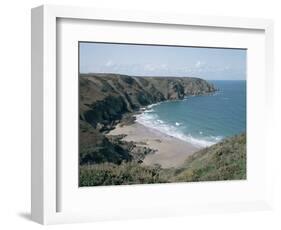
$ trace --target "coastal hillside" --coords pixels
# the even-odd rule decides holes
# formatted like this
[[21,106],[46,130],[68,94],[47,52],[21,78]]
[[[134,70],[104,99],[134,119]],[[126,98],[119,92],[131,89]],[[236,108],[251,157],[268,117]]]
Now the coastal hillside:
[[215,91],[214,86],[203,79],[186,77],[139,77],[114,74],[81,74],[79,79],[80,89],[80,119],[88,123],[93,127],[103,132],[112,129],[122,118],[123,114],[131,113],[138,110],[142,107],[155,103],[167,100],[173,100],[182,99],[186,96],[191,95],[197,95],[209,93]]
[[143,107],[151,104],[167,100],[173,100],[182,99],[186,96],[191,95],[197,95],[209,93],[215,91],[214,86],[206,81],[198,78],[162,77],[136,77],[124,75],[110,74],[81,74],[79,79],[80,111],[80,127],[79,144],[80,164],[96,164],[109,162],[110,163],[119,164],[123,162],[135,161],[141,163],[146,154],[153,152],[151,148],[137,146],[137,143],[123,141],[121,136],[115,136],[109,137],[105,135],[108,131],[112,129],[120,122],[126,123],[133,122],[133,114]]
[[245,133],[228,138],[210,147],[203,149],[187,158],[187,159],[181,169],[177,171],[177,173],[174,179],[176,181],[203,181],[226,180],[237,180],[246,179],[246,135]]
[[230,180],[237,180],[246,179],[246,134],[242,134],[224,140],[210,147],[201,150],[186,159],[181,168],[174,168],[164,169],[159,166],[146,166],[131,162],[124,162],[120,165],[110,163],[106,163],[94,165],[84,165],[80,166],[80,186],[113,185],[129,184],[150,183],[186,182],[195,181],[207,181]]

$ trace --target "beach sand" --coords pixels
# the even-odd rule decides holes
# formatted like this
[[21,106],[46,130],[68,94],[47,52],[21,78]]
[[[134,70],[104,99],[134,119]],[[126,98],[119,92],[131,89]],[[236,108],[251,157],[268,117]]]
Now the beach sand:
[[173,167],[177,167],[184,163],[187,157],[200,149],[200,148],[192,144],[160,132],[154,129],[151,129],[138,123],[135,123],[130,125],[122,125],[124,126],[117,125],[117,127],[109,132],[108,135],[117,135],[124,134],[128,135],[122,140],[129,141],[139,142],[138,146],[139,145],[146,146],[157,151],[152,154],[148,154],[145,158],[143,162],[144,165],[151,165],[158,164],[165,168]]

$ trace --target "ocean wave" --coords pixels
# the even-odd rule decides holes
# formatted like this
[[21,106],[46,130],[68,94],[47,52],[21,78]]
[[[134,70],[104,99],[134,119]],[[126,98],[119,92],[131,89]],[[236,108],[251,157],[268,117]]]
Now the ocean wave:
[[154,109],[150,108],[152,109],[145,110],[145,113],[150,113],[154,112]]
[[[216,143],[221,140],[221,137],[214,137],[212,136],[207,139],[202,139],[196,138],[189,134],[189,135],[184,134],[179,128],[179,125],[174,126],[166,123],[157,116],[157,114],[148,113],[144,112],[144,113],[136,115],[136,122],[137,122],[147,127],[158,131],[164,134],[168,134],[168,135],[179,139],[193,144],[194,145],[200,147],[207,147],[212,145]],[[176,123],[179,124],[181,123]]]
[[157,103],[151,104],[146,107],[148,109],[154,108],[153,107],[161,104],[162,103],[164,102],[159,102]]

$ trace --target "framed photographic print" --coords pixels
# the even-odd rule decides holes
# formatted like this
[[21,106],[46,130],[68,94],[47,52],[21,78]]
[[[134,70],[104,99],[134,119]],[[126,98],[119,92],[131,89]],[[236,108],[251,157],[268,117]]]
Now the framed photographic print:
[[193,213],[257,210],[271,209],[272,180],[270,164],[272,153],[269,142],[272,107],[273,58],[272,21],[263,19],[248,19],[221,17],[203,17],[137,12],[106,11],[73,7],[53,6],[43,6],[32,9],[32,219],[43,224],[159,216],[183,215]]

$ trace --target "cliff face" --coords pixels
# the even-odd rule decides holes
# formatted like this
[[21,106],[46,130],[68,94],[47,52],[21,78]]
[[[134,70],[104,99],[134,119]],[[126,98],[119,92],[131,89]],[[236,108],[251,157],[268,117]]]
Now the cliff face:
[[90,124],[96,129],[103,131],[108,129],[121,119],[123,114],[135,111],[144,106],[155,103],[167,100],[173,100],[182,99],[186,96],[191,95],[196,95],[208,93],[215,91],[214,86],[203,79],[186,77],[182,78],[178,77],[135,77],[123,75],[109,74],[82,74],[79,79],[80,87],[80,119]]

